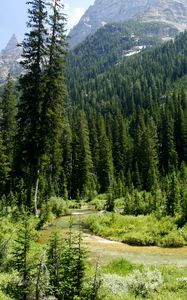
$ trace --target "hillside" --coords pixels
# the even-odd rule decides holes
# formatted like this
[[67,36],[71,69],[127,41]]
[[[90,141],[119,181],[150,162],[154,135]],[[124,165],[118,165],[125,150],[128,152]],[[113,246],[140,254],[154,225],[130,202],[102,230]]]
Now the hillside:
[[[98,180],[100,192],[105,192],[111,184],[111,177],[124,186],[131,184],[139,189],[151,190],[156,183],[160,181],[160,176],[164,176],[180,166],[182,161],[186,162],[186,143],[182,142],[184,133],[180,126],[186,126],[181,115],[186,113],[186,100],[183,90],[176,85],[173,96],[171,91],[175,82],[187,74],[187,34],[185,33],[176,38],[175,42],[171,41],[160,46],[154,47],[131,57],[125,57],[121,59],[120,63],[116,64],[101,74],[99,69],[97,77],[97,68],[94,78],[82,81],[78,79],[85,73],[86,63],[77,68],[71,78],[70,91],[73,114],[72,132],[76,139],[77,146],[73,142],[73,147],[81,146],[81,136],[86,129],[90,145],[88,154],[91,161],[89,175],[91,171]],[[73,177],[71,183],[76,189],[82,185],[83,189],[86,181],[80,177],[80,170],[84,165],[83,161],[78,168],[76,160],[73,169]],[[83,132],[80,134],[80,126],[87,126],[82,128]],[[74,158],[76,148],[72,148]],[[171,130],[169,137],[167,130]],[[144,160],[148,156],[150,160]]]
[[[145,23],[139,22],[130,21],[122,23],[117,23],[109,24],[99,29],[96,33],[89,37],[82,43],[69,53],[69,66],[68,66],[71,77],[75,77],[81,81],[88,80],[103,72],[120,61],[123,57],[127,57],[140,52],[146,49],[163,43],[165,40],[174,38],[178,33],[175,27],[164,23],[154,22],[149,22]],[[76,71],[76,67],[82,71],[77,74]]]

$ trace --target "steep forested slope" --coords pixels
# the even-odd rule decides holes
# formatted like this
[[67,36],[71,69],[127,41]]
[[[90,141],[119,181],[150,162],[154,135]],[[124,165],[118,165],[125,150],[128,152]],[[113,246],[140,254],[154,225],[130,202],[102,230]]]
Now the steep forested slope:
[[[183,76],[186,72],[186,33],[175,40],[175,44],[172,40],[160,47],[155,48],[138,55],[129,58],[125,57],[120,60],[116,65],[107,70],[102,74],[100,74],[100,70],[93,76],[93,80],[89,80],[89,77],[83,81],[82,72],[84,77],[87,64],[82,58],[82,65],[77,67],[78,75],[76,72],[76,64],[74,68],[74,76],[71,72],[70,87],[70,93],[75,91],[75,95],[72,95],[72,101],[80,103],[80,99],[85,102],[85,104],[95,99],[97,103],[104,100],[110,100],[108,95],[117,96],[123,100],[123,106],[127,108],[127,112],[133,105],[133,101],[135,105],[146,105],[146,100],[149,96],[150,90],[152,93],[151,97],[158,101],[158,96],[165,92],[169,85],[179,77]],[[89,61],[87,70],[90,70]],[[90,64],[92,68],[95,64]],[[141,96],[137,94],[141,92]]]
[[134,47],[142,46],[149,47],[160,44],[164,39],[169,37],[171,38],[176,36],[178,31],[173,26],[157,22],[140,23],[142,22],[129,21],[129,22],[109,24],[98,30],[94,35],[87,38],[86,41],[81,44],[69,53],[69,67],[70,79],[76,77],[76,80],[87,80],[94,77],[103,72],[111,66],[115,64],[124,56],[126,52]]
[[[169,190],[173,182],[178,179],[178,171],[187,161],[187,145],[186,140],[187,124],[186,119],[187,109],[186,96],[182,79],[187,72],[187,32],[177,37],[175,42],[171,41],[158,47],[154,47],[131,57],[125,57],[100,75],[100,71],[91,79],[80,81],[82,71],[84,75],[86,65],[82,64],[78,69],[79,76],[75,72],[70,81],[71,111],[70,124],[72,135],[71,149],[72,153],[72,174],[67,181],[71,187],[72,196],[76,196],[77,189],[84,196],[89,189],[104,192],[110,190],[116,196],[120,196],[125,191],[135,188],[139,190],[156,191],[162,189],[168,196],[168,201],[173,201],[172,205],[168,204],[166,211],[173,215],[183,205],[178,193],[179,208],[175,207],[175,200],[169,197]],[[139,208],[139,213],[152,210],[157,204],[144,204],[148,209]],[[180,84],[176,83],[179,79]]]

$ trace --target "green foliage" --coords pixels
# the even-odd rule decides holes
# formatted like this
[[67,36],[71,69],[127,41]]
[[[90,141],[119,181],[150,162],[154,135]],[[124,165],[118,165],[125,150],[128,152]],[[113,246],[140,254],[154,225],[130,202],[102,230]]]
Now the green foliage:
[[183,237],[180,232],[176,231],[173,231],[171,232],[162,239],[161,238],[161,242],[160,242],[163,247],[173,247],[173,248],[177,247],[181,247],[185,245],[185,241]]
[[122,300],[127,292],[127,285],[125,279],[125,277],[114,274],[113,275],[109,274],[105,274],[103,277],[103,282],[102,284],[105,290],[109,291],[114,297],[115,295],[114,300],[116,296],[121,296],[122,298]]
[[[58,194],[63,185],[59,183],[59,179],[62,175],[62,154],[61,147],[63,122],[62,121],[64,100],[66,96],[66,91],[63,66],[64,64],[65,46],[66,48],[64,28],[65,18],[61,11],[63,7],[60,0],[51,1],[51,16],[48,16],[48,5],[42,0],[38,1],[34,0],[28,2],[29,6],[28,14],[29,20],[28,24],[29,30],[23,42],[23,55],[24,59],[22,63],[26,71],[20,79],[20,84],[21,96],[19,100],[18,111],[18,127],[16,139],[15,164],[15,171],[18,179],[23,179],[27,190],[27,205],[31,210],[34,206],[35,214],[38,214],[38,189],[43,197],[50,197],[51,195]],[[44,184],[40,186],[40,181]]]
[[101,211],[105,209],[106,205],[106,200],[102,200],[100,197],[99,195],[98,197],[93,199],[93,200],[88,203],[94,207],[94,209],[96,209],[97,211]]
[[62,242],[56,232],[51,240],[48,252],[48,262],[50,286],[50,294],[54,296],[58,299],[69,299],[71,300],[80,299],[83,289],[83,282],[85,267],[84,261],[85,253],[81,246],[81,236],[73,236],[71,232],[70,232],[66,239]]
[[114,274],[114,273],[119,275],[122,276],[128,275],[130,273],[134,270],[137,269],[142,269],[142,266],[140,265],[133,264],[133,263],[127,260],[123,259],[118,259],[120,260],[115,260],[106,266],[103,267],[102,270],[105,273]]
[[137,232],[135,233],[134,231],[133,235],[127,233],[123,240],[123,242],[129,244],[129,245],[144,246],[149,246],[157,244],[153,236],[149,232],[147,233]]
[[[28,1],[29,6],[28,15],[29,20],[27,25],[29,29],[22,44],[23,46],[23,58],[22,65],[26,71],[19,81],[21,94],[18,107],[16,145],[14,160],[15,169],[17,178],[24,180],[27,190],[27,206],[31,208],[34,206],[32,203],[33,191],[37,191],[37,187],[41,154],[41,126],[40,122],[41,118],[41,107],[43,99],[43,66],[46,59],[46,39],[47,35],[46,28],[46,19],[47,15],[46,10],[46,3],[42,0],[37,1],[35,0]],[[37,214],[37,199],[35,199],[35,213]]]
[[15,299],[16,296],[16,300],[19,296],[19,292],[17,291],[17,287],[20,283],[20,279],[17,273],[17,272],[13,271],[15,272],[5,273],[1,273],[0,276],[0,296],[2,300],[8,300]]
[[149,270],[151,269],[145,269],[147,270],[141,272],[138,270],[133,271],[133,272],[127,279],[127,285],[128,289],[135,297],[136,298],[138,296],[147,297],[150,293],[158,291],[158,289],[162,286],[163,282],[163,278],[161,273],[160,271],[156,269],[153,271]]
[[65,215],[69,215],[71,214],[69,208],[69,203],[61,198],[59,197],[51,197],[48,202],[48,207],[49,211],[51,211],[56,217],[60,217]]
[[94,215],[89,217],[84,221],[87,227],[93,232],[102,236],[116,239],[128,244],[133,245],[142,246],[157,245],[161,245],[165,247],[181,247],[185,245],[185,241],[182,235],[181,231],[177,231],[176,219],[169,217],[165,217],[158,220],[154,215],[133,217],[134,216],[123,216],[116,213],[104,213],[106,214]]
[[20,281],[16,288],[17,291],[19,296],[19,299],[28,299],[29,295],[33,292],[33,271],[36,266],[35,265],[35,258],[36,260],[35,254],[32,250],[36,237],[36,233],[33,227],[33,222],[26,214],[21,218],[23,218],[20,224],[19,230],[18,230],[16,239],[15,240],[15,244],[13,249],[12,252],[13,257],[12,258],[12,263],[15,270],[17,270],[20,278]]
[[5,271],[10,262],[10,250],[13,244],[13,239],[15,238],[16,232],[15,224],[11,222],[11,221],[8,217],[1,217],[0,220],[0,269]]

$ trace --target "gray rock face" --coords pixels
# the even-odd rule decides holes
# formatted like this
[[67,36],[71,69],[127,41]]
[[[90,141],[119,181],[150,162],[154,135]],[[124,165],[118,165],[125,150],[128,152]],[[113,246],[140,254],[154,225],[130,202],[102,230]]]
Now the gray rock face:
[[180,30],[187,29],[187,0],[122,0],[95,0],[94,5],[89,7],[79,22],[70,32],[70,40],[69,40],[71,48],[75,47],[79,43],[83,41],[89,34],[93,34],[97,29],[104,25],[108,23],[115,22],[119,22],[126,21],[130,19],[136,19],[144,21],[159,21],[166,22],[175,26]]
[[21,73],[22,69],[21,65],[20,65],[22,50],[18,45],[19,42],[17,38],[14,34],[9,41],[6,47],[0,53],[0,83],[3,83],[6,79],[9,73],[11,74],[13,78],[16,78]]

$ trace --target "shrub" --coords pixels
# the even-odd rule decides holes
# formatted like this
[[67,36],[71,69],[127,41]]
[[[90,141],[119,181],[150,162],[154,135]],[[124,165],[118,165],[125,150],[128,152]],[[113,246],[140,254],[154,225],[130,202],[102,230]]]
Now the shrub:
[[126,243],[130,245],[139,246],[146,246],[155,245],[155,241],[153,237],[149,234],[148,233],[136,232],[138,233],[133,232],[133,234],[130,234],[126,236],[123,240],[123,243]]
[[48,202],[49,204],[49,208],[52,213],[57,217],[63,216],[65,215],[69,215],[70,213],[70,211],[68,207],[67,202],[62,199],[64,198],[56,197],[51,197]]
[[177,231],[177,227],[175,223],[175,218],[167,217],[163,218],[160,220],[156,219],[154,215],[144,216],[126,216],[115,213],[110,213],[106,212],[105,214],[96,214],[88,217],[84,222],[89,229],[95,233],[103,236],[116,239],[128,244],[133,245],[142,246],[159,245],[166,247],[182,247],[185,243],[184,237],[187,230],[183,229]]
[[186,243],[187,241],[187,224],[182,228],[181,229],[181,233]]
[[125,280],[125,277],[114,274],[105,274],[107,275],[103,275],[102,280],[103,278],[103,283],[102,281],[103,287],[107,290],[108,290],[114,294],[117,295],[121,296],[125,293],[127,293],[128,287],[127,289],[127,284]]
[[95,207],[93,208],[99,211],[104,210],[106,205],[106,200],[101,200],[97,198],[94,199],[89,203]]
[[81,203],[76,201],[77,200],[68,200],[67,203],[69,209],[80,209],[81,207]]
[[13,300],[13,299],[9,297],[2,293],[2,291],[0,291],[0,299],[3,300]]
[[174,247],[172,248],[179,247],[183,247],[185,245],[185,241],[183,237],[180,232],[176,231],[172,231],[174,232],[171,232],[160,241],[161,246],[166,247]]
[[12,297],[17,299],[20,295],[18,295],[17,287],[20,283],[20,278],[19,278],[17,273],[15,272],[11,273],[0,273],[0,299],[3,300],[11,300],[12,298]]
[[158,290],[162,285],[163,284],[163,280],[161,272],[156,269],[153,271],[151,271],[148,267],[147,269],[141,272],[138,270],[133,271],[133,273],[126,278],[126,281],[128,289],[129,292],[134,294],[135,297],[139,296],[146,297],[151,293],[154,292],[158,291]]
[[175,223],[175,219],[168,216],[166,217],[164,217],[159,220],[157,219],[155,219],[154,226],[151,228],[150,229],[153,235],[159,239],[162,237],[166,236],[168,234],[172,231],[177,229],[177,227]]

